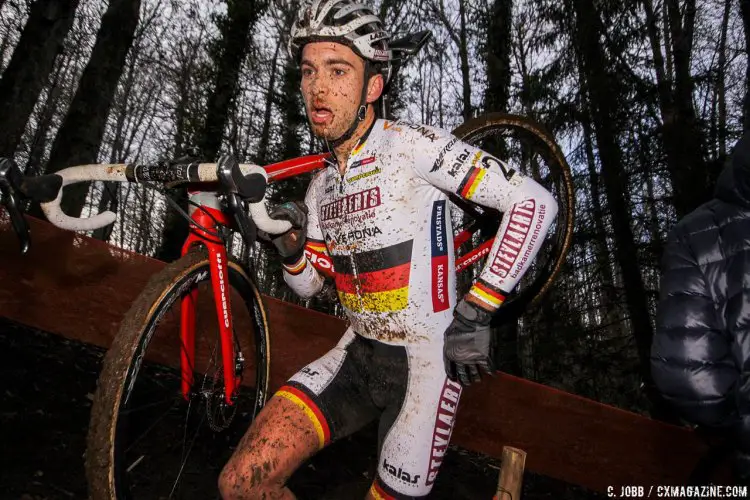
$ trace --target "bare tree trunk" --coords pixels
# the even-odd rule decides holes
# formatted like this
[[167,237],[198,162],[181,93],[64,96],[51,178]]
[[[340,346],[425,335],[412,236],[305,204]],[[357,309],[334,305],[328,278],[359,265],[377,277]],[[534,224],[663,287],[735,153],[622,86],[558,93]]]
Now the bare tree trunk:
[[444,128],[443,98],[444,70],[443,56],[443,52],[441,50],[438,55],[439,59],[439,85],[437,90],[438,94],[438,102],[439,124],[440,128]]
[[301,73],[295,61],[287,61],[284,71],[281,93],[277,98],[281,109],[281,113],[283,117],[283,131],[281,153],[281,158],[286,159],[300,156],[301,152],[301,143],[300,128],[305,122],[305,116],[302,109],[301,95],[299,91],[301,79]]
[[[401,16],[401,12],[406,3],[401,0],[383,0],[380,5],[379,18],[383,20],[387,26],[395,27],[393,26]],[[393,113],[399,110],[401,102],[399,98],[399,92],[401,88],[401,77],[397,74],[391,78],[387,88],[388,96],[386,103],[386,114],[383,118],[393,117]],[[376,110],[380,108],[378,103]]]
[[79,0],[38,0],[32,4],[29,17],[12,57],[0,80],[0,131],[0,157],[12,156],[21,140],[25,127],[37,100],[52,70],[55,58],[61,50],[64,40],[72,25]]
[[0,42],[0,75],[4,71],[5,55],[11,44],[11,37],[9,31],[11,30],[6,30]]
[[[707,89],[707,93],[710,93],[710,107],[709,122],[707,136],[708,145],[707,146],[707,153],[710,158],[716,158],[718,155],[717,147],[718,143],[718,76],[718,70],[711,71],[715,76],[713,76],[713,85]],[[707,95],[704,102],[708,102],[708,97]],[[705,116],[705,105],[702,112]]]
[[[745,50],[746,54],[750,54],[750,0],[740,0],[740,10],[743,24],[745,39]],[[745,94],[743,104],[743,126],[744,130],[750,129],[750,63],[746,65],[745,80]]]
[[226,24],[220,28],[223,33],[216,60],[217,66],[214,82],[214,90],[209,99],[206,115],[206,119],[201,144],[201,152],[204,157],[212,160],[216,158],[221,147],[225,125],[237,92],[239,76],[247,51],[250,31],[259,14],[259,4],[254,0],[227,0],[227,15]]
[[684,215],[712,197],[718,171],[707,166],[705,151],[705,140],[699,125],[693,102],[693,84],[690,63],[692,53],[694,28],[696,12],[695,0],[686,0],[682,14],[677,0],[667,0],[675,71],[674,88],[674,112],[673,121],[665,120],[664,124],[675,137],[670,142],[669,153],[672,160],[667,163],[670,167],[675,195],[674,199],[677,215]]
[[[126,79],[123,85],[123,91],[116,109],[117,116],[111,148],[109,161],[114,164],[124,161],[123,136],[128,110],[128,105],[133,88],[135,76],[135,70],[138,59],[139,49],[137,45],[132,52],[128,66]],[[98,213],[108,210],[118,213],[120,184],[113,182],[104,182],[102,190],[102,195],[98,204]],[[106,242],[110,239],[114,225],[108,225],[94,231],[92,237]]]
[[68,57],[57,57],[56,67],[48,90],[44,105],[37,121],[37,126],[32,138],[29,150],[29,158],[26,168],[26,175],[37,175],[41,173],[41,165],[48,141],[48,135],[51,128],[54,116],[58,109],[60,97],[64,86],[63,83],[68,75],[68,68],[72,59]]
[[[191,86],[191,78],[195,70],[196,53],[199,45],[197,43],[186,48],[188,53],[183,55],[184,59],[181,62],[178,79],[176,85],[178,96],[174,111],[175,119],[175,128],[174,149],[172,153],[175,157],[179,157],[188,146],[195,146],[192,135],[188,131],[188,122],[190,118],[189,103],[191,96],[190,88]],[[202,42],[203,35],[202,31],[197,42]]]
[[465,0],[459,0],[460,29],[459,36],[460,41],[459,46],[459,54],[461,62],[461,71],[463,83],[463,115],[465,120],[469,120],[472,116],[471,89],[468,55],[467,33],[466,20],[466,4]]
[[532,114],[531,90],[531,78],[527,62],[527,49],[524,45],[525,38],[524,33],[527,28],[526,24],[528,21],[525,15],[521,19],[517,20],[513,28],[516,35],[516,42],[511,44],[511,48],[515,59],[521,81],[521,87],[519,95],[523,112],[530,115]]
[[667,46],[667,55],[672,54],[674,67],[674,84],[673,88],[663,65],[663,57],[657,28],[658,24],[651,0],[642,0],[646,16],[646,22],[657,74],[657,86],[662,118],[662,135],[667,158],[667,165],[673,188],[673,200],[676,212],[681,217],[711,197],[718,172],[706,163],[705,138],[699,125],[693,102],[693,81],[690,69],[696,9],[694,0],[686,0],[683,15],[676,0],[665,0],[665,10],[669,29],[665,32],[671,41]]
[[485,108],[486,112],[497,111],[507,112],[510,90],[511,68],[510,69],[511,51],[512,13],[513,4],[512,0],[495,0],[492,5],[487,28],[487,46],[486,50],[487,72],[487,88],[485,94]]
[[669,20],[667,2],[662,0],[661,4],[662,6],[662,24],[661,28],[664,34],[664,44],[667,48],[666,53],[666,70],[667,80],[670,86],[673,79],[674,71],[674,67],[672,51],[668,48],[672,46],[672,39],[669,27]]
[[726,94],[725,79],[727,62],[726,61],[726,54],[727,36],[732,0],[725,0],[725,6],[722,20],[718,64],[717,84],[718,100],[718,124],[719,158],[725,157],[727,150],[727,117]]
[[610,251],[607,243],[608,233],[604,220],[604,212],[601,204],[600,181],[600,176],[597,170],[593,144],[593,134],[591,128],[590,115],[588,111],[581,121],[584,134],[584,144],[588,173],[592,207],[592,213],[594,225],[593,244],[596,249],[595,256],[597,264],[596,274],[601,278],[602,300],[602,309],[610,324],[617,324],[618,299],[612,269]]
[[256,161],[261,165],[268,164],[268,149],[270,141],[271,118],[273,107],[276,88],[276,78],[278,57],[282,43],[282,38],[280,34],[275,50],[271,65],[269,82],[266,94],[266,100],[265,105],[263,126],[261,131]]
[[[90,59],[82,75],[80,83],[67,114],[54,141],[46,171],[51,174],[72,165],[96,163],[111,106],[124,68],[127,55],[131,47],[140,16],[141,0],[111,0],[103,18]],[[80,215],[86,200],[89,186],[82,184],[67,187],[61,204],[64,211],[71,216],[76,217]]]
[[459,12],[459,29],[458,33],[447,15],[445,11],[443,0],[439,0],[437,6],[433,5],[433,9],[458,49],[460,62],[463,87],[462,91],[463,103],[463,118],[467,120],[472,117],[471,90],[471,82],[468,55],[467,30],[466,23],[466,0],[458,0]]

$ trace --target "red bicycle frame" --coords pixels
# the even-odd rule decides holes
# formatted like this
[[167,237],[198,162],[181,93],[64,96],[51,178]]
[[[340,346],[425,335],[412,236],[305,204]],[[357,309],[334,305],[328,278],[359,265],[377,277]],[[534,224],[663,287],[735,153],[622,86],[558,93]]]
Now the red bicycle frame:
[[[182,248],[183,257],[194,245],[202,245],[206,247],[209,257],[211,281],[220,334],[220,344],[224,383],[226,404],[234,405],[233,399],[240,386],[241,374],[236,374],[231,307],[229,292],[228,257],[225,244],[207,231],[216,232],[220,226],[234,227],[228,215],[220,210],[217,203],[213,207],[200,202],[200,209],[195,209],[191,217],[195,224],[191,226],[191,231]],[[192,371],[195,364],[195,306],[199,291],[195,289],[181,299],[181,312],[180,335],[182,344],[181,355],[182,394],[184,398],[189,399],[194,380]],[[317,170],[325,167],[329,154],[318,154],[291,159],[264,167],[271,183]],[[455,264],[456,272],[460,272],[484,256],[488,254],[494,241],[494,237],[456,260]],[[463,244],[470,240],[476,229],[466,229],[454,236],[454,248],[458,249]],[[205,192],[197,188],[191,195]],[[207,199],[216,199],[209,195]]]

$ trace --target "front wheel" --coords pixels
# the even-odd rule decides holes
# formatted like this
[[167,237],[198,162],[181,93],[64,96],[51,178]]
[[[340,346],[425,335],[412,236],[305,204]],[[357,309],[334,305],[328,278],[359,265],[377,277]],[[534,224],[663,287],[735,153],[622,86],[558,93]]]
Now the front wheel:
[[[225,405],[220,339],[207,253],[203,250],[193,252],[166,267],[152,279],[126,315],[105,359],[94,400],[87,442],[86,471],[91,497],[95,499],[198,498],[208,491],[216,491],[219,473],[254,417],[266,402],[270,364],[268,321],[261,297],[252,279],[238,263],[230,260],[227,267],[231,291],[229,295],[233,329],[237,373],[242,373],[242,386],[233,405]],[[181,300],[189,296],[195,312],[195,351],[192,389],[187,398],[183,396],[180,360],[183,349],[180,332]]]

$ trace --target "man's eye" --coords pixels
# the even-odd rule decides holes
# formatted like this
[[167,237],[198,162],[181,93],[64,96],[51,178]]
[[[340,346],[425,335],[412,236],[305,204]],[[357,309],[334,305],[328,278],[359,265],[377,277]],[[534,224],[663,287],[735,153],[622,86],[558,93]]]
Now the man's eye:
[[334,69],[334,74],[337,76],[342,76],[346,74],[346,71],[342,69]]
[[302,74],[303,76],[308,77],[312,75],[313,74],[313,70],[309,68],[305,68],[303,69],[302,70]]

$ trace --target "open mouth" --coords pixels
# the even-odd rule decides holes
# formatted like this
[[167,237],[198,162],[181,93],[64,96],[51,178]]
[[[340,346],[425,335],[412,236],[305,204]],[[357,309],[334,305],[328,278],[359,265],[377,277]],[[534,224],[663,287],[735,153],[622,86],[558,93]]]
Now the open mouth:
[[314,105],[312,109],[311,115],[311,119],[314,124],[324,124],[332,119],[333,114],[330,108],[323,106]]

